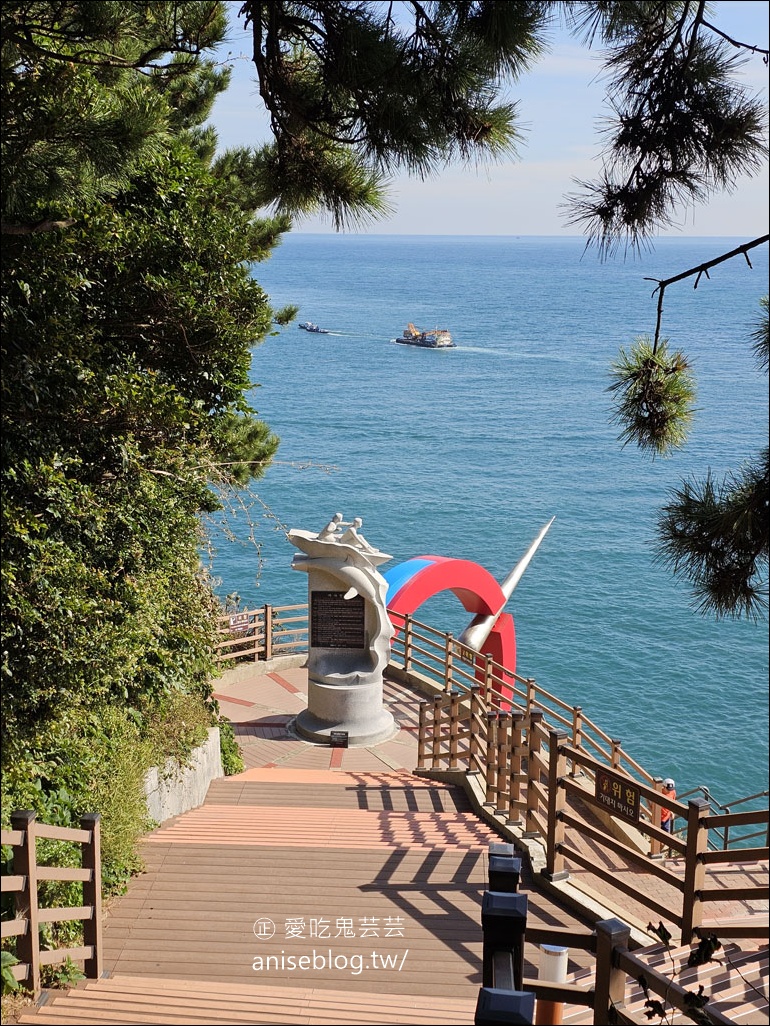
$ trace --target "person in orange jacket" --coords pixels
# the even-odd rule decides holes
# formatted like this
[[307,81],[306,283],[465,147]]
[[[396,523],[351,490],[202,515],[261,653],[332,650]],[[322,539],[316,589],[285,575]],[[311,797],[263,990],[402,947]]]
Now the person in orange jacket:
[[[661,828],[665,831],[671,833],[673,829],[674,816],[671,810],[665,807],[661,809]],[[671,799],[676,799],[675,781],[670,777],[665,779],[663,783],[662,796]]]

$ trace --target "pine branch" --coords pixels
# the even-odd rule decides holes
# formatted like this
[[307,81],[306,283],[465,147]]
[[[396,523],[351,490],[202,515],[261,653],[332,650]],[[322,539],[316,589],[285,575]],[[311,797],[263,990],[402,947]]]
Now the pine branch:
[[733,46],[738,49],[743,49],[763,55],[764,62],[767,66],[770,56],[770,50],[765,49],[752,44],[741,42],[734,39],[722,30],[712,24],[704,19],[700,19],[703,26],[707,28]]
[[663,308],[663,299],[665,290],[668,286],[692,276],[697,275],[694,287],[696,290],[703,274],[709,277],[708,271],[712,268],[743,253],[749,268],[753,268],[748,256],[749,251],[769,241],[770,235],[765,235],[742,245],[727,253],[663,280],[647,277],[644,280],[657,282],[657,286],[653,291],[652,295],[658,294],[657,317],[653,343],[653,354],[657,349],[660,336]]

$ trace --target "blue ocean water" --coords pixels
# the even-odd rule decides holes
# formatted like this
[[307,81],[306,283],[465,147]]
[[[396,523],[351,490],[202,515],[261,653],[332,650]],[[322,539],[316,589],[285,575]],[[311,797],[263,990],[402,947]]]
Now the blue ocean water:
[[[768,441],[767,376],[758,370],[747,338],[768,288],[766,246],[751,253],[752,270],[741,257],[719,266],[693,290],[693,278],[667,289],[663,333],[692,359],[698,383],[697,413],[688,446],[672,458],[651,460],[632,447],[622,449],[609,418],[609,368],[620,346],[654,330],[656,303],[647,277],[664,278],[718,255],[745,240],[665,239],[641,259],[600,263],[579,238],[288,235],[271,259],[253,270],[275,306],[298,303],[300,321],[313,320],[332,334],[310,335],[292,323],[253,352],[254,405],[283,441],[275,464],[228,524],[243,541],[254,521],[257,546],[227,542],[215,532],[213,569],[221,595],[237,592],[245,606],[307,602],[307,576],[290,570],[293,551],[284,528],[320,529],[335,511],[364,518],[363,534],[397,562],[426,553],[476,560],[501,581],[548,518],[557,518],[508,606],[516,619],[518,671],[587,714],[650,771],[676,777],[679,793],[707,784],[721,803],[766,789],[768,756],[767,625],[704,618],[692,610],[690,593],[653,560],[655,511],[681,479],[736,470]],[[450,328],[458,348],[447,351],[423,351],[392,344],[408,323]],[[423,605],[418,618],[441,630],[460,631],[469,618],[453,595],[443,595]]]

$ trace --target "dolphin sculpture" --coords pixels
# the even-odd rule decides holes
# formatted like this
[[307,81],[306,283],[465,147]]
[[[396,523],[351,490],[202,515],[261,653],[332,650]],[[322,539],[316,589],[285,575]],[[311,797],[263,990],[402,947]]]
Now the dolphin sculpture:
[[501,584],[501,589],[505,597],[499,609],[493,614],[477,614],[470,623],[457,638],[459,644],[479,652],[487,640],[518,583],[554,520],[555,515],[541,530],[524,555]]

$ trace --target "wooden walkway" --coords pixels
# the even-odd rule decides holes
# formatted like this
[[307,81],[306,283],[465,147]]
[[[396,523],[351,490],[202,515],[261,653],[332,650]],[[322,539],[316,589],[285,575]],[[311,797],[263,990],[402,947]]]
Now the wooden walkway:
[[[147,869],[111,907],[105,929],[107,978],[53,996],[45,1005],[19,1019],[23,1023],[368,1023],[471,1024],[481,981],[481,899],[487,883],[487,846],[500,838],[474,814],[462,789],[415,777],[417,699],[406,690],[388,683],[385,697],[401,728],[395,739],[368,749],[332,749],[299,741],[291,732],[290,720],[305,704],[306,670],[288,669],[259,676],[234,677],[217,689],[222,712],[234,722],[247,767],[245,773],[214,782],[202,806],[163,825],[147,837],[142,849]],[[530,923],[581,929],[593,922],[537,889],[525,866],[521,889],[528,894]],[[569,971],[586,980],[591,957],[576,952]],[[537,977],[536,951],[526,948],[525,976]]]

